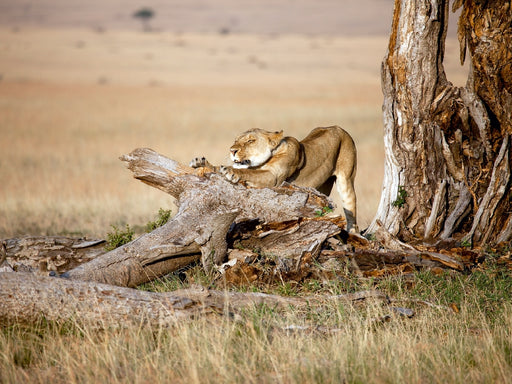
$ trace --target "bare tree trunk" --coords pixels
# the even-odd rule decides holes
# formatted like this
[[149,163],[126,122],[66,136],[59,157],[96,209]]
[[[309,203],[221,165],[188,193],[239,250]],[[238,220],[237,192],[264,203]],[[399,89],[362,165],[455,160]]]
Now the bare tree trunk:
[[[459,28],[462,52],[469,48],[472,70],[465,88],[454,87],[446,78],[443,66],[444,48],[449,10],[449,0],[425,1],[396,0],[388,52],[382,64],[382,81],[384,96],[384,136],[386,156],[383,188],[379,209],[368,231],[376,232],[379,221],[391,233],[406,241],[456,237],[475,243],[508,241],[512,233],[512,226],[510,210],[511,200],[508,191],[510,184],[510,127],[512,77],[511,58],[511,14],[509,1],[465,1]],[[454,7],[459,7],[463,1],[456,1]]]
[[[300,257],[302,253],[308,251],[313,243],[321,244],[327,237],[337,234],[345,224],[338,219],[315,219],[321,209],[330,204],[326,197],[311,189],[286,186],[270,189],[249,189],[241,185],[232,184],[218,174],[196,175],[196,170],[182,165],[149,149],[138,149],[122,158],[133,172],[135,177],[170,194],[177,199],[179,210],[175,217],[163,226],[125,245],[99,257],[66,273],[66,277],[116,285],[132,287],[182,267],[197,259],[200,252],[204,268],[208,271],[225,260],[228,244],[228,233],[232,229],[244,227],[243,223],[254,225],[284,222],[282,227],[272,232],[288,235],[282,240],[281,249],[292,250],[277,256],[284,257]],[[263,253],[272,251],[276,245],[268,240],[274,237],[268,231],[252,243]]]

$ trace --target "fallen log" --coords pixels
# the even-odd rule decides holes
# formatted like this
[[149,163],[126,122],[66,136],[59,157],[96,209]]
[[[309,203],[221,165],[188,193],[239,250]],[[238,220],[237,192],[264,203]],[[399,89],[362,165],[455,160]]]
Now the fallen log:
[[0,324],[11,324],[15,323],[34,324],[39,321],[72,322],[78,325],[101,329],[148,325],[152,327],[167,327],[200,315],[235,313],[252,306],[263,304],[284,309],[291,307],[306,308],[323,305],[327,301],[356,302],[368,299],[378,299],[389,303],[389,298],[381,292],[372,290],[333,296],[287,297],[262,293],[218,291],[195,287],[167,293],[150,292],[92,282],[46,277],[24,272],[1,272],[0,277]]
[[419,269],[442,269],[449,268],[461,271],[464,267],[460,261],[449,257],[445,255],[438,259],[436,253],[426,253],[420,254],[394,250],[384,250],[356,249],[352,251],[323,250],[317,260],[321,265],[328,264],[330,260],[337,260],[341,262],[346,262],[349,271],[358,275],[366,277],[379,277],[383,276],[410,273]]
[[84,238],[73,238],[61,236],[33,236],[0,240],[0,261],[6,261],[9,266],[15,271],[20,272],[29,272],[46,275],[51,271],[61,274],[80,265],[90,261],[102,254],[106,253],[104,240],[88,240]]
[[5,324],[19,323],[32,324],[42,320],[60,322],[69,321],[95,328],[104,328],[148,325],[153,326],[169,326],[198,314],[214,313],[218,311],[214,306],[171,294],[155,293],[97,283],[40,276],[31,273],[15,272],[1,272],[0,277],[0,323]]
[[[148,149],[137,149],[128,155],[121,157],[136,178],[173,196],[179,208],[177,214],[165,225],[125,245],[71,270],[63,275],[69,278],[132,287],[148,281],[157,276],[148,274],[145,268],[149,266],[158,266],[164,261],[168,263],[165,268],[158,268],[160,275],[166,274],[182,267],[197,259],[199,252],[204,269],[209,272],[225,260],[228,248],[229,234],[234,224],[252,223],[265,225],[271,223],[293,223],[294,230],[274,230],[274,237],[286,231],[286,241],[282,239],[282,249],[293,249],[282,257],[299,257],[311,248],[312,244],[320,244],[328,237],[337,234],[345,224],[338,219],[326,218],[306,221],[317,217],[323,208],[332,204],[327,197],[312,189],[286,185],[276,188],[251,189],[228,181],[216,173],[204,174],[204,170],[190,168]],[[260,248],[265,253],[264,240]],[[273,236],[266,234],[260,238]]]
[[[470,270],[483,261],[484,257],[479,253],[463,248],[447,248],[441,249],[424,246],[418,249],[395,250],[382,248],[379,242],[369,242],[363,238],[350,235],[345,239],[330,237],[321,247],[319,241],[311,243],[311,248],[303,251],[300,256],[293,255],[294,248],[282,249],[280,239],[284,239],[283,243],[289,244],[286,238],[297,231],[299,226],[305,226],[300,236],[309,237],[307,226],[316,221],[326,222],[319,218],[282,223],[272,223],[264,225],[245,222],[234,226],[230,231],[228,256],[229,262],[219,268],[222,275],[215,281],[219,286],[267,285],[279,281],[301,282],[308,278],[321,279],[332,279],[344,271],[365,277],[380,277],[401,274],[409,274],[415,270],[426,269],[439,273],[446,269],[463,270]],[[0,272],[5,271],[31,272],[47,276],[48,271],[64,273],[72,266],[89,261],[96,256],[106,252],[102,240],[86,240],[79,238],[54,237],[53,236],[3,240],[4,248],[0,247]],[[199,259],[199,255],[173,258],[145,266],[139,274],[151,279],[161,276],[168,271],[183,267]],[[286,257],[287,252],[291,252],[294,257]]]
[[242,292],[213,290],[202,287],[194,287],[178,290],[171,292],[175,295],[188,298],[194,301],[200,301],[207,304],[230,308],[231,310],[242,309],[251,306],[264,304],[273,307],[279,307],[285,309],[291,306],[301,308],[321,305],[328,301],[351,302],[358,302],[370,299],[378,299],[389,303],[390,299],[384,292],[376,290],[367,290],[337,295],[329,295],[325,296],[321,295],[298,297],[292,297],[256,292]]
[[[249,263],[235,263],[224,269],[227,283],[250,282],[259,278],[263,283],[275,277],[299,281],[311,275],[311,265],[318,260],[324,240],[342,231],[344,219],[318,216],[331,204],[327,197],[312,189],[286,185],[276,188],[251,189],[228,181],[220,175],[188,167],[148,149],[137,149],[122,158],[136,178],[173,196],[179,208],[175,217],[163,226],[111,252],[103,253],[98,249],[100,242],[70,242],[64,238],[51,241],[34,238],[20,242],[6,242],[11,253],[13,249],[32,263],[28,270],[44,272],[53,271],[68,278],[129,287],[133,287],[182,268],[200,259],[206,272],[225,261],[228,249],[247,250],[250,254],[270,260],[274,265],[265,276]],[[356,249],[344,252],[358,271],[364,268],[364,258],[370,257],[368,271],[391,265],[398,266],[398,272],[407,272],[403,268],[430,267],[447,267],[463,271],[464,263],[445,254],[419,250],[386,237],[386,243],[395,245],[396,253]],[[83,251],[92,250],[88,263],[77,265],[84,261]],[[369,244],[364,238],[355,238],[363,248]],[[47,254],[42,259],[39,250],[45,250]],[[61,255],[67,252],[69,261]],[[322,254],[325,259],[329,251]]]
[[[29,272],[44,276],[65,276],[68,271],[93,260],[99,256],[106,254],[105,245],[105,240],[87,240],[83,238],[76,238],[60,236],[35,236],[29,237],[6,239],[0,241],[0,272]],[[142,265],[132,264],[130,269],[125,265],[125,269],[116,270],[116,274],[129,282],[129,286],[135,286],[157,278],[195,262],[199,259],[200,255],[189,255],[180,258],[168,259],[148,265]]]

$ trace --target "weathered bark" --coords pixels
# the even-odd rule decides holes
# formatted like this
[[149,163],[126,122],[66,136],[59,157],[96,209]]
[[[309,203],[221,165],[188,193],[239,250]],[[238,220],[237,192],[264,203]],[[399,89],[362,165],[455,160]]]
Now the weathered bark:
[[43,319],[50,321],[73,321],[80,325],[85,325],[96,328],[103,328],[147,325],[154,326],[169,326],[181,320],[190,319],[193,315],[217,312],[216,307],[172,294],[154,293],[95,283],[39,276],[33,274],[16,272],[2,272],[0,276],[0,323],[25,323],[32,324]]
[[[283,240],[283,247],[293,244],[292,253],[298,256],[313,243],[321,243],[328,237],[338,233],[344,224],[338,220],[303,220],[303,218],[314,218],[322,208],[331,204],[326,197],[311,189],[286,186],[270,189],[249,189],[243,186],[230,183],[218,174],[197,175],[194,169],[187,167],[147,149],[138,149],[122,158],[137,179],[168,193],[177,199],[178,213],[167,224],[125,245],[95,259],[68,272],[66,276],[70,278],[94,281],[123,286],[136,286],[151,279],[145,269],[165,261],[176,265],[162,272],[162,274],[169,273],[197,259],[197,254],[201,252],[201,258],[204,268],[209,271],[224,260],[227,252],[228,233],[233,223],[240,224],[246,222],[261,224],[277,222],[293,222],[294,231],[283,229],[280,233],[287,233],[288,238],[287,242]],[[261,251],[265,253],[265,241],[260,241]],[[259,236],[271,238],[271,234],[267,233]],[[284,257],[291,256],[289,251]]]
[[[65,276],[68,271],[90,262],[96,258],[107,253],[104,240],[85,240],[81,238],[75,238],[59,236],[42,236],[38,237],[29,237],[0,240],[0,272],[29,272],[45,276],[52,275],[61,275]],[[182,257],[166,259],[148,265],[128,264],[118,263],[120,269],[116,271],[116,275],[121,276],[133,286],[152,280],[184,267],[200,259],[199,255],[186,255]]]
[[376,232],[379,221],[391,233],[406,241],[457,237],[476,244],[510,240],[512,232],[511,198],[509,193],[511,153],[510,149],[512,72],[510,47],[512,43],[510,1],[455,1],[454,8],[464,5],[459,24],[462,59],[469,48],[471,72],[466,87],[456,88],[446,78],[443,66],[444,48],[449,10],[449,0],[419,1],[396,0],[388,52],[382,64],[384,135],[386,156],[383,189],[379,208],[368,232]]
[[208,290],[203,288],[192,288],[166,293],[156,293],[90,282],[46,277],[20,272],[1,272],[0,277],[0,324],[20,323],[33,324],[41,320],[61,322],[70,321],[77,325],[103,329],[136,326],[167,327],[199,315],[220,314],[238,311],[251,306],[265,304],[274,307],[289,308],[289,306],[308,307],[315,304],[320,305],[327,300],[351,302],[372,298],[387,300],[387,296],[379,291],[365,291],[336,296],[324,297],[319,296],[299,298],[295,297],[285,297],[260,293],[248,293]]
[[243,225],[236,226],[230,234],[232,238],[234,248],[240,249],[250,249],[264,255],[275,255],[285,259],[286,258],[293,259],[300,254],[314,249],[313,256],[316,256],[320,250],[320,246],[326,239],[325,233],[331,233],[337,228],[343,228],[345,220],[340,217],[327,218],[319,217],[315,218],[301,218],[284,222],[264,224],[258,224],[255,228],[251,230],[251,223],[243,223]]
[[106,253],[104,240],[89,240],[81,238],[73,238],[61,236],[39,236],[37,237],[28,237],[0,240],[0,261],[5,260],[10,267],[15,271],[20,272],[31,272],[46,275],[51,271],[61,274],[69,270],[92,260],[102,254]]
[[462,271],[475,265],[475,255],[473,255],[464,262],[447,255],[438,252],[426,251],[414,253],[401,251],[381,250],[356,250],[352,251],[340,251],[326,250],[322,251],[317,261],[320,263],[325,263],[330,259],[336,259],[340,261],[349,261],[348,267],[351,272],[367,277],[372,277],[410,273],[420,269],[440,270],[449,269]]

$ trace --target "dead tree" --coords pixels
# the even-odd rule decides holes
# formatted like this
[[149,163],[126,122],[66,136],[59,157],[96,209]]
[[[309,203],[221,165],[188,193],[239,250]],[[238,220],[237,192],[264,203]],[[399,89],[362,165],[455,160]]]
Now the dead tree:
[[[132,287],[185,266],[200,257],[205,270],[210,271],[225,260],[230,233],[246,227],[251,228],[267,225],[269,229],[265,233],[259,232],[258,238],[251,242],[251,247],[263,253],[276,250],[275,236],[282,237],[278,248],[285,251],[279,257],[300,257],[302,253],[309,252],[330,236],[337,234],[345,224],[338,219],[318,218],[324,207],[330,205],[328,198],[312,189],[299,188],[288,185],[277,188],[251,189],[231,183],[218,174],[213,173],[204,175],[199,171],[180,164],[149,149],[138,149],[122,157],[136,178],[168,193],[175,198],[179,207],[177,214],[167,224],[125,245],[67,272],[64,276],[69,278]],[[316,252],[320,252],[320,247],[316,247]]]
[[215,308],[184,297],[168,294],[151,293],[132,289],[96,283],[63,279],[59,279],[20,272],[2,272],[0,276],[0,324],[19,323],[33,324],[43,319],[47,321],[70,321],[96,328],[103,328],[129,326],[136,326],[146,324],[153,326],[168,326],[197,314],[208,312],[216,312]]
[[[178,214],[167,224],[116,250],[106,253],[100,241],[88,241],[58,237],[12,239],[6,240],[0,249],[0,271],[29,271],[44,274],[52,271],[64,277],[130,287],[136,286],[182,268],[202,258],[203,266],[208,270],[225,260],[226,252],[230,248],[230,264],[220,271],[224,274],[223,282],[227,284],[268,283],[278,279],[299,281],[319,273],[312,265],[321,260],[322,244],[326,239],[338,233],[345,224],[341,217],[320,217],[326,205],[331,204],[326,197],[311,189],[298,188],[288,185],[271,189],[248,189],[241,185],[233,185],[217,174],[203,174],[203,170],[194,170],[147,149],[139,149],[122,158],[138,179],[167,192],[176,198],[179,206]],[[369,256],[371,260],[368,273],[385,273],[372,271],[386,265],[406,265],[410,268],[450,267],[459,270],[472,267],[472,260],[462,263],[457,251],[448,253],[456,257],[439,254],[435,250],[406,248],[386,231],[377,231],[376,236],[379,241],[373,246],[364,239],[344,233],[361,252],[351,250],[351,245],[339,247],[340,241],[330,238],[330,246],[342,252],[331,253],[329,259],[336,258],[343,262],[349,260],[359,271]],[[395,251],[383,254],[378,244]],[[8,261],[4,267],[2,261]]]
[[494,0],[455,0],[453,8],[463,7],[458,32],[461,48],[461,62],[469,52],[470,72],[466,87],[455,87],[448,80],[443,69],[443,62],[449,12],[449,0],[429,1],[395,0],[392,29],[387,53],[382,64],[385,158],[385,172],[380,205],[369,232],[374,232],[380,223],[391,233],[406,241],[457,238],[473,244],[496,243],[510,240],[512,233],[512,201],[510,191],[512,112],[512,14],[510,1]]

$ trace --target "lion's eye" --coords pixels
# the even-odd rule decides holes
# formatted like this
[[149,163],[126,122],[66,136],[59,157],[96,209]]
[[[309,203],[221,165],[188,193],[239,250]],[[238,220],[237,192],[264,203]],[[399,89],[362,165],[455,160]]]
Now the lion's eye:
[[246,143],[251,144],[253,143],[257,140],[253,139],[250,139],[246,141],[248,142]]

